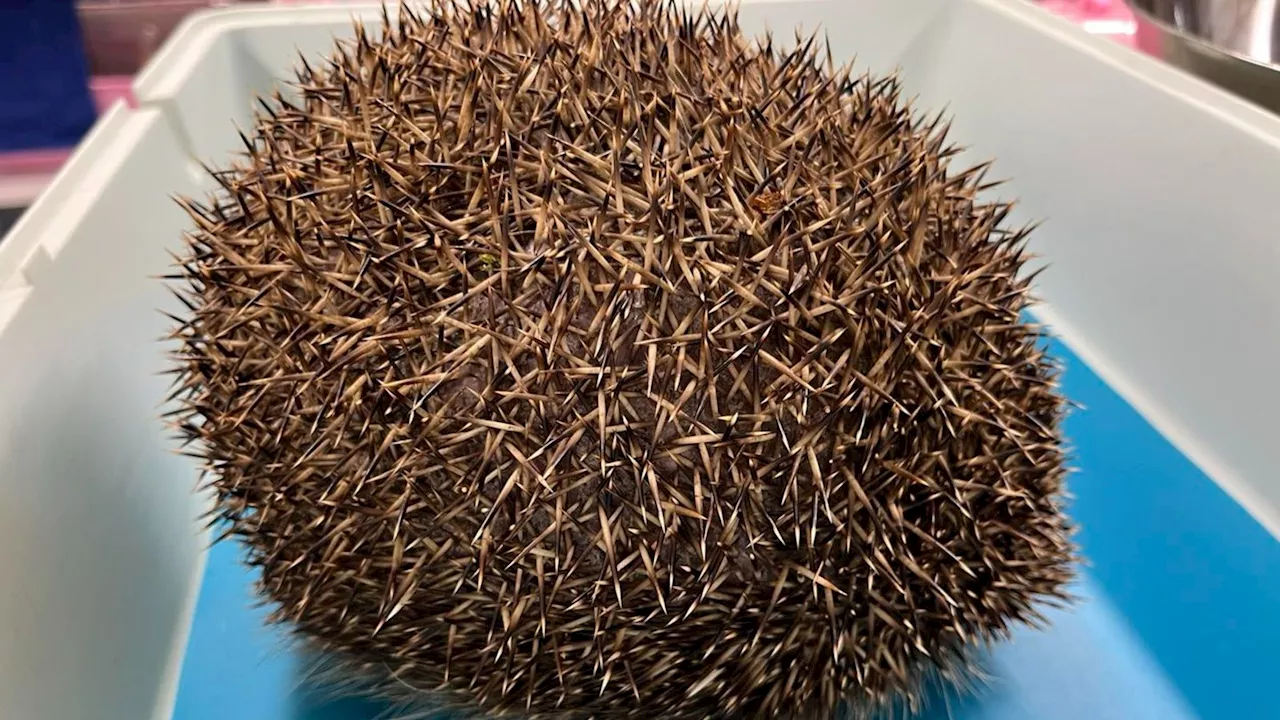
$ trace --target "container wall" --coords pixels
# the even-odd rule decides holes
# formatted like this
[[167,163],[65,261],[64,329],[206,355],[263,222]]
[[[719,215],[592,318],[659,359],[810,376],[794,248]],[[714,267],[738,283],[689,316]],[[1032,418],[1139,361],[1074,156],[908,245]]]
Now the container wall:
[[0,717],[27,720],[136,720],[152,717],[174,690],[176,660],[186,631],[206,540],[195,520],[200,508],[193,465],[177,454],[159,418],[167,385],[161,341],[170,322],[158,312],[174,302],[154,276],[165,272],[186,219],[167,194],[196,189],[176,139],[158,110],[129,112],[119,105],[103,122],[82,152],[93,160],[89,169],[61,178],[56,191],[40,201],[0,251],[0,265],[22,264],[0,290],[0,548],[0,577],[7,579],[0,594]]
[[1280,349],[1280,295],[1274,280],[1280,268],[1280,246],[1274,241],[1280,208],[1271,198],[1280,183],[1280,120],[1174,70],[1082,34],[1056,18],[1035,13],[1036,24],[1053,42],[1028,27],[1015,3],[955,3],[950,19],[922,35],[903,58],[904,78],[926,104],[951,108],[955,137],[972,148],[969,160],[996,158],[994,175],[1012,180],[1002,193],[1019,198],[1021,220],[1045,222],[1033,237],[1032,249],[1051,262],[1039,283],[1045,315],[1077,350],[1154,424],[1272,530],[1280,529],[1280,486],[1273,469],[1274,406],[1280,394],[1268,371]]
[[[947,19],[920,36],[902,59],[905,80],[926,106],[951,108],[955,138],[971,148],[967,160],[996,159],[993,176],[1011,180],[998,194],[1019,200],[1018,220],[1044,222],[1032,236],[1031,249],[1049,263],[1037,286],[1047,303],[1039,313],[1101,380],[1067,380],[1094,401],[1078,412],[1069,437],[1091,453],[1072,483],[1082,543],[1096,579],[1202,718],[1274,717],[1275,699],[1267,671],[1280,633],[1273,614],[1280,603],[1280,547],[1273,536],[1280,527],[1280,486],[1274,470],[1275,407],[1280,395],[1270,369],[1280,350],[1280,245],[1275,241],[1280,209],[1273,196],[1280,183],[1280,121],[1198,80],[1012,2],[953,3]],[[1120,397],[1109,397],[1097,387],[1104,380]]]

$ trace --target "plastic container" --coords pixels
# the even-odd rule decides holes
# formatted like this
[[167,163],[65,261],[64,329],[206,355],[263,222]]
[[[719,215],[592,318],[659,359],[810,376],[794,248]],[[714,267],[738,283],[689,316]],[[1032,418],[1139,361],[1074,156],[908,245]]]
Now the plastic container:
[[[979,698],[949,709],[955,720],[1232,720],[1280,717],[1273,689],[1274,648],[1280,643],[1280,484],[1273,469],[1280,391],[1272,365],[1280,352],[1280,202],[1280,120],[1168,67],[1089,34],[1022,0],[746,0],[741,12],[745,29],[789,36],[793,27],[828,30],[835,54],[882,72],[897,66],[922,107],[950,106],[955,136],[1013,181],[998,192],[1021,198],[1018,220],[1045,219],[1032,245],[1052,266],[1040,278],[1041,316],[1059,334],[1067,394],[1085,405],[1067,425],[1076,450],[1075,513],[1090,566],[1079,587],[1085,601],[1044,632],[1024,631],[992,656],[993,687]],[[353,14],[375,24],[379,6],[239,8],[198,16],[177,31],[135,83],[136,108],[117,103],[103,118],[0,250],[0,712],[6,720],[124,719],[357,720],[377,711],[359,703],[319,706],[296,681],[299,663],[250,607],[249,577],[229,544],[206,553],[193,464],[176,454],[160,419],[167,320],[157,310],[174,305],[156,275],[166,272],[187,221],[169,195],[201,193],[208,185],[197,162],[222,162],[238,142],[234,123],[247,121],[252,96],[289,72],[298,51],[313,56],[350,31]]]

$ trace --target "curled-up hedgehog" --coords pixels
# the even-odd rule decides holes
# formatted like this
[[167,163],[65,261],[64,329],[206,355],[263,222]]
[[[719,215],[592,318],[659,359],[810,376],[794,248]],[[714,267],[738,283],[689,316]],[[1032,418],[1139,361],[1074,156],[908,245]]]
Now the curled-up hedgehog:
[[179,276],[189,312],[177,330],[181,433],[205,462],[218,520],[244,546],[276,619],[379,693],[490,716],[541,718],[815,718],[916,704],[929,681],[964,679],[977,649],[1039,619],[1038,606],[1065,600],[1075,558],[1063,505],[1062,399],[1038,329],[1022,320],[1030,299],[1023,231],[1004,227],[1009,205],[985,201],[982,169],[954,170],[944,121],[910,111],[895,81],[836,67],[816,36],[787,49],[743,36],[733,10],[688,10],[674,3],[476,1],[410,9],[299,70],[292,101],[277,96],[246,135],[247,153],[214,175],[223,188],[211,200],[186,202],[195,221]]

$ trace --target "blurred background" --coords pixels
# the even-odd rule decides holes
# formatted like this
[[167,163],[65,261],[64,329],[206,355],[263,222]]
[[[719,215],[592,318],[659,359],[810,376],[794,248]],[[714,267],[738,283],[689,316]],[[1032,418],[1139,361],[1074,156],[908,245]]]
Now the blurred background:
[[[188,14],[205,8],[232,5],[248,5],[291,0],[10,0],[0,4],[0,238],[42,191],[99,114],[116,101],[131,102],[130,87],[133,76]],[[1118,42],[1133,43],[1137,25],[1124,0],[1022,0],[1037,3],[1083,27],[1088,32],[1113,38]]]

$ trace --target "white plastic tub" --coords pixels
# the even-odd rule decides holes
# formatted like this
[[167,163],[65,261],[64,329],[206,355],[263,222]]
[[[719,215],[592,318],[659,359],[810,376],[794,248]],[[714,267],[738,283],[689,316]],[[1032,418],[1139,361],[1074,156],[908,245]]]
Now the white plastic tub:
[[[992,658],[995,687],[974,702],[952,709],[957,720],[1246,719],[1280,717],[1270,684],[1280,629],[1280,482],[1274,469],[1280,388],[1273,369],[1280,349],[1280,121],[1187,76],[1084,33],[1021,0],[745,0],[743,26],[788,37],[793,26],[828,30],[835,54],[882,72],[898,66],[923,107],[950,106],[956,136],[1013,181],[999,192],[1021,198],[1020,219],[1045,219],[1032,244],[1051,265],[1039,284],[1042,317],[1060,334],[1068,394],[1087,405],[1067,426],[1077,450],[1076,512],[1091,567],[1080,588],[1088,600],[1045,633],[1024,632]],[[0,718],[11,720],[194,718],[354,720],[369,710],[356,705],[317,708],[294,686],[295,662],[260,624],[232,545],[206,553],[193,465],[175,453],[158,416],[167,383],[161,337],[170,328],[158,310],[172,304],[160,281],[187,223],[170,194],[200,194],[207,185],[198,161],[223,162],[238,143],[234,122],[246,123],[252,97],[288,73],[298,52],[315,56],[350,31],[353,14],[376,25],[378,5],[238,8],[196,16],[177,31],[135,83],[138,108],[113,107],[0,249]]]

